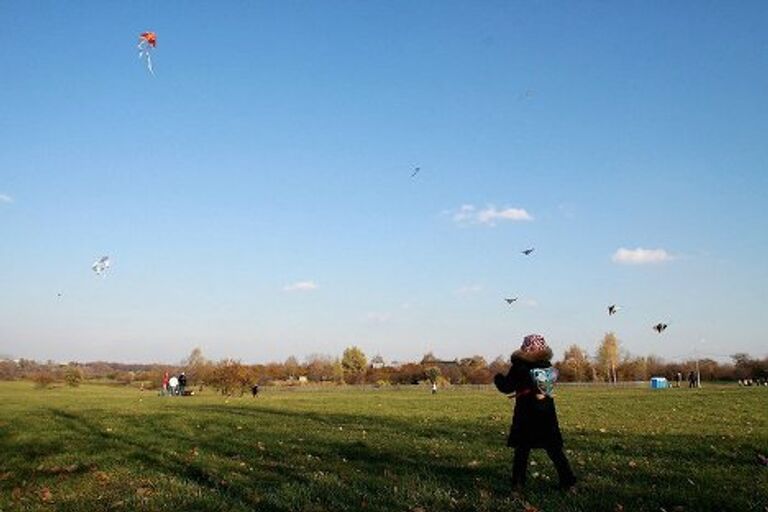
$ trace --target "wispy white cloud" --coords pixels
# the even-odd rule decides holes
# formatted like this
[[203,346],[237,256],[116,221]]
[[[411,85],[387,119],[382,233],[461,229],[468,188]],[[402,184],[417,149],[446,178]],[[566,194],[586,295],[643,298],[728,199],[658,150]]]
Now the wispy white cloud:
[[392,317],[391,313],[387,312],[368,312],[365,319],[369,322],[378,323],[384,323],[390,321]]
[[478,224],[490,226],[495,226],[498,222],[507,221],[517,222],[520,221],[532,221],[533,217],[525,209],[512,207],[498,208],[493,205],[489,205],[482,209],[479,209],[475,206],[471,204],[465,204],[451,213],[454,222],[461,225],[472,224]]
[[10,196],[9,195],[0,193],[0,203],[2,203],[9,204],[14,202],[13,198]]
[[300,281],[295,283],[289,284],[283,287],[283,290],[287,292],[302,291],[311,291],[317,289],[318,285],[313,281]]
[[620,248],[613,254],[612,259],[615,263],[632,265],[653,264],[662,263],[675,258],[663,249],[647,249],[639,248],[634,249]]
[[464,297],[476,294],[482,291],[483,287],[477,284],[469,284],[471,285],[466,285],[459,288],[454,291],[456,295]]
[[521,303],[526,306],[529,307],[537,307],[539,304],[537,300],[529,298],[525,299],[522,299]]

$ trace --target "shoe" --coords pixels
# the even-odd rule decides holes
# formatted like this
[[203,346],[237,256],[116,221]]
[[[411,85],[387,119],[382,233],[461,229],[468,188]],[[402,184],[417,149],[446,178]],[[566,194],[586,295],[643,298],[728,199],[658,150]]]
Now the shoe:
[[576,484],[578,480],[574,477],[572,477],[564,481],[560,481],[559,488],[564,491],[568,491],[572,489]]

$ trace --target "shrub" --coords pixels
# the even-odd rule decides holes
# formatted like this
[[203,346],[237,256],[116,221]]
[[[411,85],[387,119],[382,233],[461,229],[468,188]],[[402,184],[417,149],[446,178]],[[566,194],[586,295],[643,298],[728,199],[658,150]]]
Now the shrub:
[[50,387],[56,380],[54,375],[51,371],[43,370],[38,372],[33,375],[32,379],[38,389],[46,389]]
[[69,366],[65,371],[64,379],[67,385],[71,387],[78,387],[85,377],[81,368],[74,366]]

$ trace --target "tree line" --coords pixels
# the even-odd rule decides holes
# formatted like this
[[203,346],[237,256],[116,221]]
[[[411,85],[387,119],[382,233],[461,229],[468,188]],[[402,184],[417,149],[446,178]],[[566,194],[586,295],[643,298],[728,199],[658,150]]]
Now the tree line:
[[[227,395],[246,392],[254,384],[286,386],[308,383],[388,386],[433,383],[441,385],[490,384],[495,374],[508,372],[510,362],[508,357],[500,356],[490,362],[480,355],[445,361],[430,353],[424,355],[419,362],[387,363],[379,354],[369,359],[359,347],[353,346],[346,349],[340,357],[318,354],[309,355],[302,363],[294,355],[281,362],[248,365],[236,359],[208,360],[199,348],[195,348],[186,359],[175,365],[96,362],[64,364],[29,360],[0,360],[0,380],[30,379],[43,388],[60,382],[74,387],[85,381],[127,385],[135,384],[150,390],[159,386],[166,371],[173,376],[185,371],[190,387],[209,387]],[[670,362],[656,356],[634,356],[621,348],[621,343],[614,333],[606,333],[593,356],[576,344],[567,347],[561,360],[554,361],[562,382],[601,382],[644,381],[655,375],[673,379],[679,373],[685,374],[698,368],[703,381],[735,381],[741,379],[768,379],[768,358],[758,359],[742,353],[732,355],[730,362],[722,363],[709,358],[701,358]]]

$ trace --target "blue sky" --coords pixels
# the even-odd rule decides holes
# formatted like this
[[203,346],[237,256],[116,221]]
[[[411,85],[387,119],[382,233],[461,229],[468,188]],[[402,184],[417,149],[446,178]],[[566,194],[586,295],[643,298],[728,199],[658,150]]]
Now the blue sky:
[[[428,349],[443,357],[509,354],[528,332],[542,332],[559,355],[572,342],[593,351],[604,332],[614,329],[628,351],[677,358],[694,352],[725,355],[738,351],[766,355],[768,288],[768,236],[764,205],[768,186],[768,5],[764,2],[169,2],[11,2],[0,6],[0,250],[0,353],[33,358],[177,361],[198,345],[210,356],[262,361],[319,353],[338,354],[351,343],[390,359],[418,358]],[[137,35],[149,29],[159,34],[152,78],[137,56]],[[109,254],[114,264],[105,278],[92,275],[91,262]],[[640,263],[613,261],[622,247]],[[660,320],[671,325],[661,337],[650,329]],[[614,318],[604,312],[610,302],[624,307]],[[507,296],[521,297],[511,309],[502,300]],[[529,258],[519,253],[529,245],[537,248]]]

